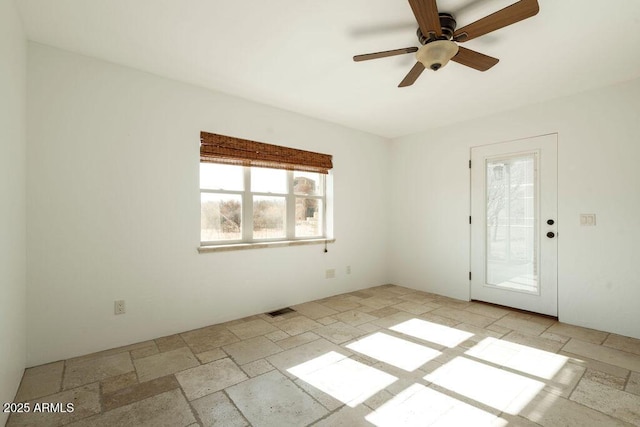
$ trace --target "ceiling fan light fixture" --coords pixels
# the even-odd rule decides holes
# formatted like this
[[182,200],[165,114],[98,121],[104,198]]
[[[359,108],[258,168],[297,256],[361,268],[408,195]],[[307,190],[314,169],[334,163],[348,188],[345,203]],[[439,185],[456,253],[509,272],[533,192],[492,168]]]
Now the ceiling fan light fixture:
[[417,60],[422,63],[425,67],[436,71],[446,65],[452,57],[453,58],[458,52],[458,46],[455,42],[448,40],[435,40],[437,41],[429,42],[421,47],[416,54]]

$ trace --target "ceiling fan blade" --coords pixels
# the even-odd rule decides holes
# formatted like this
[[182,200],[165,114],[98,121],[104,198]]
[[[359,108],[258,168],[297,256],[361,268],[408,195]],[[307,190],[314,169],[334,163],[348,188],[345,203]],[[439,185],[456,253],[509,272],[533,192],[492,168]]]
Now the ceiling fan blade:
[[424,70],[425,68],[423,64],[417,61],[416,63],[398,86],[399,87],[404,87],[412,85],[417,79]]
[[520,0],[520,1],[459,29],[454,32],[453,39],[460,42],[465,42],[491,32],[510,25],[533,16],[537,14],[539,10],[538,0]]
[[408,0],[423,35],[428,36],[430,32],[435,33],[436,37],[442,36],[442,32],[436,0]]
[[356,62],[392,56],[416,52],[419,49],[416,47],[410,47],[406,48],[392,50],[379,52],[359,55],[354,56],[353,59]]
[[498,63],[499,59],[491,57],[475,51],[459,46],[458,52],[451,60],[461,64],[475,69],[481,71],[485,71],[489,69]]

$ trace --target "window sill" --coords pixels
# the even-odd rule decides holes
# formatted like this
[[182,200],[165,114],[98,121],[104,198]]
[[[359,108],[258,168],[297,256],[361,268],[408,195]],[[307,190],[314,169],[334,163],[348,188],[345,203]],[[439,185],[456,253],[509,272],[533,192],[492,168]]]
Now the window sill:
[[318,238],[320,239],[291,240],[250,243],[244,243],[221,245],[200,246],[197,251],[200,253],[231,251],[253,249],[296,246],[331,243],[335,243],[335,239]]

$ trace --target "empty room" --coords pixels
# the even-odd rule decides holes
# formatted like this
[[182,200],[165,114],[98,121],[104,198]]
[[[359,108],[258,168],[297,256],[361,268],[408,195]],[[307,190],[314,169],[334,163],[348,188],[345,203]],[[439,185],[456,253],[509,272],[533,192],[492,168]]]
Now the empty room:
[[12,426],[545,426],[640,426],[640,11],[640,2],[564,0],[233,1],[211,0],[0,0],[0,404],[0,425]]

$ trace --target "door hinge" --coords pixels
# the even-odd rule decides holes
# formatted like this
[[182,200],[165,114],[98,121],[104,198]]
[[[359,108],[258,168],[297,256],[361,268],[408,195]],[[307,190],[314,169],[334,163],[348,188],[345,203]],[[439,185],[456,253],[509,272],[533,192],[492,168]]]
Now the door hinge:
[[472,161],[470,159],[468,164],[470,169],[471,169],[472,165]]
[[469,280],[472,280],[472,274],[473,273],[469,272]]
[[472,224],[472,218],[473,217],[469,216],[469,224]]

